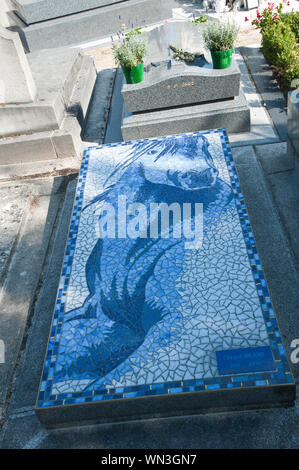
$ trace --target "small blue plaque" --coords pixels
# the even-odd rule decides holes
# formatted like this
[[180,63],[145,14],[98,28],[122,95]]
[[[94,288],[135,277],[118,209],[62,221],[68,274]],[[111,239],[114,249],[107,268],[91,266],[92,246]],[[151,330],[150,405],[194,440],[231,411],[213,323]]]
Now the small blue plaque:
[[224,375],[255,372],[270,371],[275,370],[276,368],[270,347],[266,346],[264,347],[243,348],[241,349],[225,350],[217,351],[216,354],[219,374]]

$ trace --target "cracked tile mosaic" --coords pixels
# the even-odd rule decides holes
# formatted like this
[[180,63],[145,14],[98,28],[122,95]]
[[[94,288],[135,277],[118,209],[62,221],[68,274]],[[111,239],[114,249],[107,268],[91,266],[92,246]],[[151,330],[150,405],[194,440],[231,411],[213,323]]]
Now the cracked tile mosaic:
[[89,402],[196,391],[292,383],[292,378],[257,251],[225,130],[216,130],[106,145],[87,149],[83,158],[57,298],[37,404],[38,408]]

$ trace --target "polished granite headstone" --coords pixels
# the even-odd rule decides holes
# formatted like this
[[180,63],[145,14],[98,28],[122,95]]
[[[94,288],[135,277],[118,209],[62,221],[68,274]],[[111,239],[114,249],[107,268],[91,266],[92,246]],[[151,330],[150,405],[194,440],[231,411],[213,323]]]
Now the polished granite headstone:
[[[186,21],[175,21],[160,26],[151,31],[148,36],[148,46],[149,50],[145,62],[144,80],[136,84],[123,84],[122,93],[124,104],[123,120],[121,129],[123,139],[128,140],[166,135],[170,133],[176,133],[203,130],[218,127],[226,127],[229,133],[250,132],[250,111],[244,94],[240,87],[240,71],[234,59],[231,66],[225,69],[213,69],[210,53],[203,48],[203,32],[207,23],[197,24]],[[176,61],[171,50],[171,46],[194,54],[195,58],[194,62]]]
[[141,83],[129,85],[125,84],[123,86],[122,93],[127,110],[132,113],[136,113],[145,111],[170,108],[176,106],[185,106],[191,104],[211,102],[221,100],[232,99],[239,96],[240,90],[240,72],[237,65],[233,62],[232,66],[223,70],[214,70],[211,63],[207,62],[204,57],[199,57],[192,63],[178,62],[173,59],[149,65],[145,73],[145,78]]
[[[159,26],[147,34],[148,51],[147,55],[144,80],[137,84],[123,85],[122,93],[127,110],[131,113],[136,113],[146,111],[226,99],[232,99],[240,94],[240,71],[234,61],[230,68],[215,71],[212,66],[209,53],[203,49],[202,32],[206,26],[205,22],[199,25],[191,22],[183,22],[177,21]],[[172,58],[174,52],[170,51],[170,46],[195,54],[194,62],[177,61]]]
[[226,410],[291,405],[294,399],[295,387],[280,334],[225,131],[221,129],[207,132],[186,134],[92,147],[85,151],[82,163],[53,319],[36,408],[40,420],[50,427],[75,422],[106,422],[195,413],[218,409]]

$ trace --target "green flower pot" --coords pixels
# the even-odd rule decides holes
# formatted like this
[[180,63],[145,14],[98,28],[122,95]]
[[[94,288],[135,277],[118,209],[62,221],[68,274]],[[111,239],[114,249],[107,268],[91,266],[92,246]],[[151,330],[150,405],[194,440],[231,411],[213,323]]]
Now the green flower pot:
[[230,67],[232,63],[232,59],[233,49],[229,49],[231,50],[221,51],[211,51],[211,55],[213,63],[213,68],[216,69],[224,69]]
[[131,68],[122,66],[122,69],[125,77],[128,84],[134,84],[143,81],[144,77],[144,63],[142,62],[136,66]]

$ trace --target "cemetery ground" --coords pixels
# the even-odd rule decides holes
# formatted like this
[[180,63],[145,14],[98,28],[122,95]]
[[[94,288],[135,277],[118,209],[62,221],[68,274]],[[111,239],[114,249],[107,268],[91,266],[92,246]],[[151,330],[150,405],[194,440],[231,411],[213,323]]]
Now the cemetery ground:
[[[47,166],[45,162],[32,166],[14,165],[0,176],[1,205],[0,210],[0,277],[2,288],[0,309],[4,313],[1,332],[5,345],[14,354],[6,355],[4,367],[0,371],[0,447],[5,448],[116,448],[180,448],[298,448],[299,436],[299,403],[297,399],[294,407],[254,411],[225,412],[103,425],[84,426],[55,430],[46,430],[37,419],[34,409],[53,310],[77,181],[77,170],[69,166],[67,161]],[[292,351],[291,342],[299,337],[299,184],[299,162],[287,156],[286,133],[287,127],[286,98],[278,88],[270,69],[253,48],[246,45],[259,43],[257,30],[250,28],[240,35],[238,45],[251,73],[251,79],[271,118],[277,137],[276,143],[243,145],[232,149],[234,158],[260,256],[276,310],[284,343],[289,357]],[[85,141],[103,143],[113,88],[115,73],[110,47],[103,46],[84,51],[93,56],[99,73],[85,131]],[[299,363],[292,365],[298,395]]]

